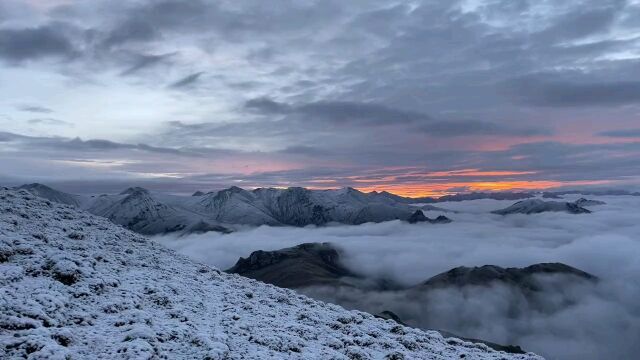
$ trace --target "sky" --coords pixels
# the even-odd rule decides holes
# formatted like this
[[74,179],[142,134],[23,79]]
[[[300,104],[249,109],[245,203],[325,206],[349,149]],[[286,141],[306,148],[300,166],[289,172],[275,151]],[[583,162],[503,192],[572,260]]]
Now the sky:
[[249,188],[261,186],[327,188],[350,186],[366,191],[385,190],[410,197],[454,192],[589,187],[639,188],[640,176],[640,0],[553,1],[549,0],[292,1],[2,0],[0,10],[0,184],[43,182],[78,192],[116,190],[133,184],[170,192],[219,189],[233,185]]

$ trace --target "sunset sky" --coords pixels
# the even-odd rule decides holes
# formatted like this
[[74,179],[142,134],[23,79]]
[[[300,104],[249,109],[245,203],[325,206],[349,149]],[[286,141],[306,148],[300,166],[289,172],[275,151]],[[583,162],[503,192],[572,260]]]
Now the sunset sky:
[[533,0],[390,1],[296,0],[284,1],[0,0],[0,185],[39,181],[75,192],[114,191],[133,184],[170,192],[219,189],[233,185],[249,188],[265,186],[327,188],[352,186],[365,191],[384,190],[411,197],[469,191],[520,190],[585,187],[638,189],[640,185],[640,0],[573,1]]

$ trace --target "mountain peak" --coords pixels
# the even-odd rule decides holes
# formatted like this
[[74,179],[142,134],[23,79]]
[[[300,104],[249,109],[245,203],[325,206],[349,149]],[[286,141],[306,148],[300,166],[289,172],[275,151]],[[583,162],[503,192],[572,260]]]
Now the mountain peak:
[[129,195],[139,193],[143,193],[147,194],[150,192],[146,189],[141,187],[130,187],[120,193],[120,195]]
[[29,184],[25,184],[18,187],[18,189],[41,189],[54,190],[54,189],[50,187],[40,183],[31,183]]
[[461,287],[470,285],[475,286],[488,286],[495,282],[524,288],[535,291],[539,289],[539,285],[533,276],[542,275],[569,275],[588,280],[597,280],[596,276],[562,263],[541,263],[528,266],[524,268],[505,268],[494,265],[485,265],[477,267],[457,267],[433,277],[424,282],[421,287],[436,288],[451,286]]

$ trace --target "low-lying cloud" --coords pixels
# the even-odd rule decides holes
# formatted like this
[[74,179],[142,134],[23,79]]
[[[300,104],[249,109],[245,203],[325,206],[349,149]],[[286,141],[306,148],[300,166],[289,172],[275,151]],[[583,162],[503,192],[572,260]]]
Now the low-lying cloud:
[[194,235],[184,238],[163,237],[157,240],[197,260],[225,269],[255,250],[273,250],[307,242],[332,242],[343,250],[345,264],[353,270],[370,277],[391,279],[408,286],[417,284],[437,274],[458,266],[477,266],[489,264],[507,267],[521,267],[541,262],[562,262],[598,276],[602,280],[595,284],[559,278],[532,303],[524,299],[521,293],[500,285],[489,288],[446,289],[422,294],[388,291],[384,292],[343,289],[339,291],[317,288],[301,290],[306,294],[350,308],[374,312],[392,310],[410,325],[447,330],[463,336],[516,345],[551,358],[576,359],[627,358],[640,351],[637,341],[640,335],[640,282],[637,278],[640,268],[640,238],[640,215],[636,210],[640,204],[640,198],[627,196],[598,197],[608,204],[592,208],[595,212],[587,215],[553,214],[498,216],[486,212],[512,204],[508,201],[483,200],[438,204],[461,212],[448,214],[455,222],[444,225],[410,225],[400,222],[316,228],[285,228],[263,227],[248,229],[227,235],[212,234]]

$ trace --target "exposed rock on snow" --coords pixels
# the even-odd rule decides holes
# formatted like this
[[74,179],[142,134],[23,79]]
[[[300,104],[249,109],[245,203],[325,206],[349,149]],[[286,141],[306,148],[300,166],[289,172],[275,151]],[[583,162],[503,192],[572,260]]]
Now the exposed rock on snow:
[[577,206],[583,207],[590,206],[605,205],[606,203],[602,201],[589,199],[584,198],[580,198],[574,202]]
[[486,346],[443,337],[437,333],[408,328],[356,311],[347,311],[337,306],[318,302],[293,292],[234,275],[230,275],[192,261],[104,219],[35,197],[25,191],[19,192],[0,189],[0,358],[63,359],[67,358],[98,359],[144,359],[161,358],[184,359],[443,359],[541,359],[533,354],[515,355],[492,351]]
[[503,215],[516,214],[535,214],[545,212],[567,212],[573,214],[579,214],[590,213],[591,211],[574,203],[568,202],[546,201],[538,199],[530,199],[526,200],[520,201],[506,208],[493,211],[492,213]]
[[306,243],[294,247],[273,251],[255,251],[247,258],[240,258],[234,266],[226,271],[285,288],[299,288],[307,286],[324,285],[347,285],[349,281],[345,281],[345,277],[357,278],[358,276],[343,266],[339,260],[339,252],[328,243]]
[[433,277],[417,287],[421,290],[426,290],[446,287],[481,286],[488,286],[497,283],[510,286],[528,291],[539,291],[541,286],[538,280],[537,276],[561,275],[566,276],[573,276],[578,279],[592,281],[598,280],[595,276],[567,265],[560,263],[541,263],[522,268],[504,268],[493,265],[487,265],[479,267],[458,267]]
[[412,224],[420,222],[428,222],[434,224],[450,223],[451,221],[450,219],[445,216],[441,215],[434,219],[429,218],[425,216],[422,210],[416,210],[409,218],[407,221]]

